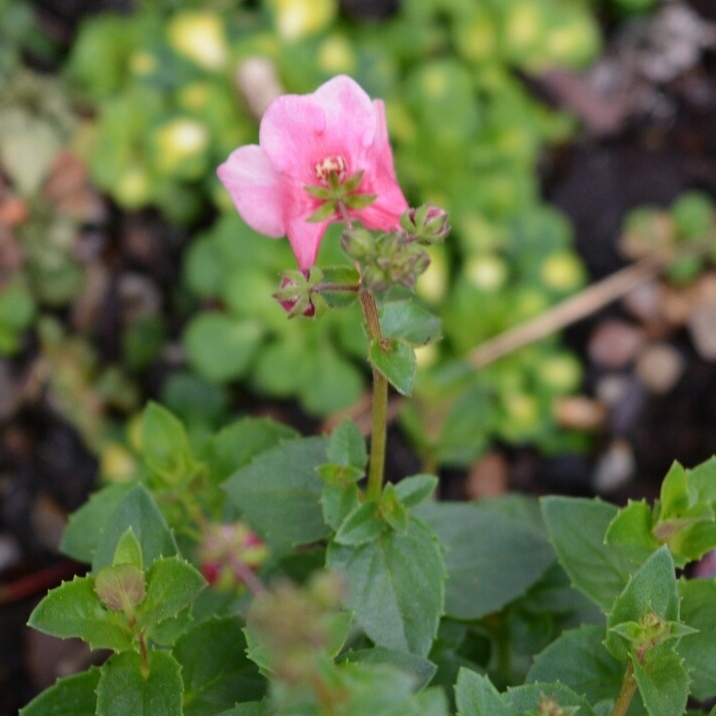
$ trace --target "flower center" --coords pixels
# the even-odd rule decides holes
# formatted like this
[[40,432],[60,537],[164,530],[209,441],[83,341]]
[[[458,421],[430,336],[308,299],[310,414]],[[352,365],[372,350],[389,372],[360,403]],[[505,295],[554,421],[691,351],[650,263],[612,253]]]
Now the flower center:
[[330,175],[334,174],[338,179],[342,183],[346,176],[347,166],[345,159],[340,154],[326,157],[314,165],[315,174],[319,180],[327,183]]

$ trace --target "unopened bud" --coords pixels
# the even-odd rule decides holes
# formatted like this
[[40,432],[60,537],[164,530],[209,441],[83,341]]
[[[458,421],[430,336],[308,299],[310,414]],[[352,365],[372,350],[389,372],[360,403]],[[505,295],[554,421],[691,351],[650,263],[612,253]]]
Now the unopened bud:
[[448,213],[441,208],[430,204],[425,204],[417,208],[411,208],[402,215],[400,220],[401,226],[413,240],[417,240],[423,243],[438,243],[444,241],[450,230]]
[[362,228],[347,229],[342,233],[340,241],[344,252],[351,258],[357,261],[360,261],[373,255],[376,250],[376,241],[373,235],[368,231]]
[[308,281],[309,275],[308,270],[302,271],[293,271],[284,275],[281,281],[278,291],[273,295],[285,311],[292,317],[299,315],[303,315],[307,317],[311,317],[315,315],[315,307],[310,297],[311,289]]

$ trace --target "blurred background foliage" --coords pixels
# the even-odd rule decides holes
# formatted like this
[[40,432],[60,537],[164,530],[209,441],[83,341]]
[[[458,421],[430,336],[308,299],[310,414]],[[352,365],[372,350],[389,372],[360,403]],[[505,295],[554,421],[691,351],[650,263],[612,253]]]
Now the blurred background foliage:
[[[617,20],[652,8],[651,0],[403,0],[399,3],[358,3],[333,0],[265,0],[261,2],[137,1],[130,13],[103,11],[81,21],[70,47],[62,51],[37,29],[31,4],[19,0],[0,0],[0,150],[3,234],[0,261],[0,354],[16,359],[35,353],[58,410],[74,421],[93,450],[102,455],[105,475],[122,478],[132,467],[132,418],[147,391],[183,417],[199,441],[230,415],[262,400],[296,400],[306,414],[316,420],[356,406],[366,390],[365,342],[355,310],[336,311],[316,322],[288,319],[270,295],[277,289],[277,273],[295,264],[287,243],[260,238],[239,219],[214,170],[236,146],[257,141],[258,120],[267,103],[280,92],[306,93],[337,73],[349,73],[373,96],[385,99],[398,177],[412,205],[431,201],[449,210],[454,231],[418,284],[419,299],[442,319],[444,340],[422,350],[415,400],[401,412],[402,424],[426,464],[468,466],[494,441],[533,445],[547,453],[584,448],[587,435],[555,426],[553,401],[580,389],[583,367],[555,336],[528,347],[479,372],[466,360],[474,346],[536,315],[585,286],[588,276],[572,244],[571,223],[541,198],[538,166],[546,148],[568,143],[580,129],[575,118],[540,101],[529,88],[529,78],[554,67],[582,71],[599,55],[602,43],[601,17]],[[336,229],[325,239],[318,263],[341,263]],[[108,310],[121,311],[109,330],[118,346],[113,352],[99,342]],[[166,273],[141,252],[163,251],[180,269]],[[129,261],[117,248],[118,225],[131,234],[135,249]],[[713,218],[713,206],[706,200],[685,213]],[[157,363],[167,368],[155,382]]]

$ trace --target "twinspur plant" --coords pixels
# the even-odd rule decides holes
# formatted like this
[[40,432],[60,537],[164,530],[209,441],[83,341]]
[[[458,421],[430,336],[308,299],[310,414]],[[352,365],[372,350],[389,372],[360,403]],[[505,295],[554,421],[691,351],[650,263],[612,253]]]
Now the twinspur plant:
[[[264,418],[244,418],[224,428],[197,448],[178,417],[151,402],[141,416],[142,476],[101,489],[70,520],[61,545],[67,555],[91,565],[89,572],[50,591],[29,617],[31,627],[62,638],[78,637],[109,654],[102,665],[61,679],[22,710],[22,716],[141,716],[256,716],[261,714],[335,716],[567,716],[675,715],[696,712],[716,696],[716,578],[690,579],[688,566],[716,547],[716,458],[689,471],[676,463],[667,475],[657,503],[630,502],[623,510],[598,500],[546,496],[540,504],[519,494],[471,504],[431,500],[439,484],[436,477],[421,473],[394,483],[384,474],[388,388],[410,396],[416,367],[415,347],[439,339],[439,322],[412,296],[417,278],[428,267],[427,247],[443,242],[449,230],[447,213],[432,204],[410,209],[396,180],[382,101],[372,100],[354,80],[338,75],[307,95],[283,95],[273,101],[261,121],[259,145],[240,146],[217,171],[247,225],[269,237],[287,236],[299,268],[285,271],[274,296],[295,322],[355,303],[361,308],[373,378],[373,423],[369,449],[357,425],[345,420],[328,436],[300,437],[293,429]],[[340,244],[352,266],[316,267],[314,263],[330,224],[341,224]]]

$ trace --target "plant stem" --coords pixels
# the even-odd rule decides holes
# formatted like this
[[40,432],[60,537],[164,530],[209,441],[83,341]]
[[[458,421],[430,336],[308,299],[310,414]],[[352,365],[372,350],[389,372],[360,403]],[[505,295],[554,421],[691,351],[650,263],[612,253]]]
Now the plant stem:
[[[373,393],[371,447],[368,480],[366,495],[369,500],[379,500],[382,491],[384,476],[384,470],[388,406],[388,382],[384,374],[374,367],[373,372]],[[382,337],[375,300],[368,291],[362,290],[360,294],[360,302],[367,325],[370,341],[380,341]]]
[[625,716],[628,710],[637,687],[637,683],[634,677],[634,668],[632,663],[630,662],[628,667],[619,693],[613,710],[611,716]]

